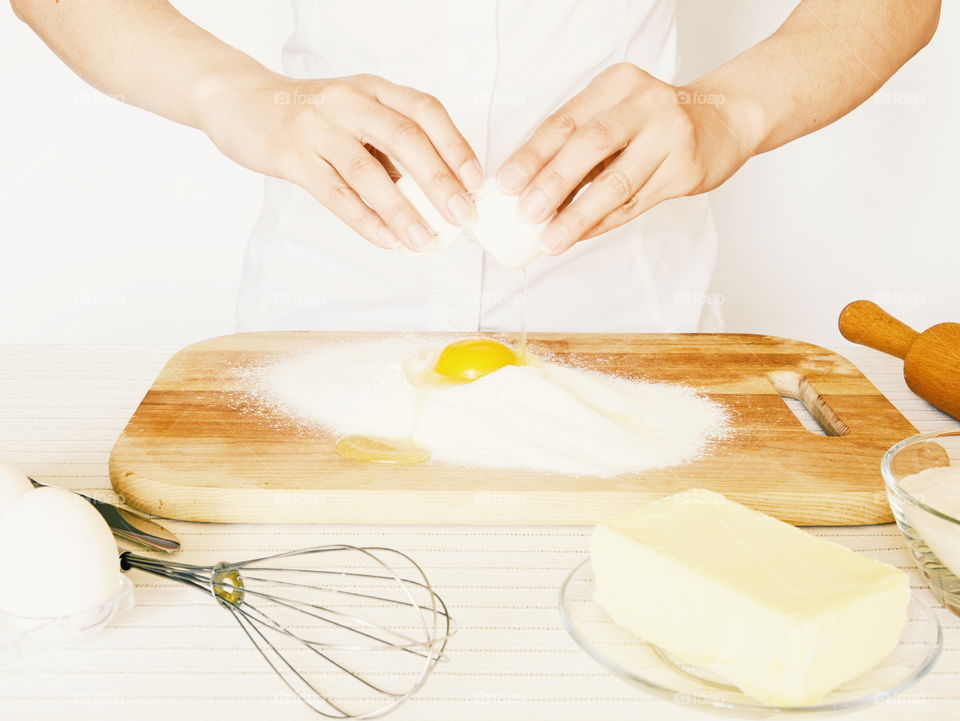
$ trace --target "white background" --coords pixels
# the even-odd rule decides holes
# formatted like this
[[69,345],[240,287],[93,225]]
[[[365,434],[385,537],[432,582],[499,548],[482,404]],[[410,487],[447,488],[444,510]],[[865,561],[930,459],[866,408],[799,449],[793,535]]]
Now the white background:
[[[0,343],[184,343],[232,331],[235,293],[244,244],[260,205],[261,179],[222,157],[202,135],[100,95],[77,79],[4,4],[0,15]],[[960,8],[947,0],[937,38],[872,100],[830,128],[754,160],[714,195],[721,245],[714,295],[723,308],[728,330],[771,333],[831,345],[838,341],[835,318],[845,302],[861,297],[876,299],[918,329],[943,320],[960,320],[960,245],[956,228],[960,118],[954,69],[960,67]],[[683,81],[694,77],[751,45],[774,29],[796,3],[770,0],[679,0]],[[182,0],[176,4],[189,17],[272,68],[279,68],[279,50],[293,23],[289,6],[277,0]]]

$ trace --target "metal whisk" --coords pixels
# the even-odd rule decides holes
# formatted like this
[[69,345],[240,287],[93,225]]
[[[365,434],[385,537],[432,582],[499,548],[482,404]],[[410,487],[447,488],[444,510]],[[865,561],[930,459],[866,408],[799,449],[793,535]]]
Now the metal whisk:
[[[343,719],[375,718],[392,710],[422,687],[442,654],[454,629],[445,604],[431,586],[422,569],[408,555],[390,548],[337,545],[308,548],[244,561],[203,566],[172,562],[127,552],[120,555],[122,569],[135,568],[187,584],[212,595],[222,607],[228,610],[272,669],[302,701],[323,717]],[[371,708],[348,710],[352,703],[368,702]]]

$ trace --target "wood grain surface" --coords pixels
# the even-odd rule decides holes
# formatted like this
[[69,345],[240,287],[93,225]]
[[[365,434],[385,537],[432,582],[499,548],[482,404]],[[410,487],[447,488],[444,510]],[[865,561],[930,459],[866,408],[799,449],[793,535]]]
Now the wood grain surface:
[[[554,475],[522,469],[488,470],[431,463],[419,466],[388,466],[344,460],[334,453],[335,437],[323,429],[309,429],[277,413],[250,412],[249,390],[238,368],[269,363],[332,342],[373,337],[371,333],[261,332],[218,337],[186,347],[169,360],[112,448],[109,473],[115,489],[128,504],[164,517],[198,521],[239,522],[465,524],[593,524],[653,498],[692,487],[708,488],[797,525],[856,525],[891,521],[879,471],[880,458],[889,446],[917,431],[849,361],[828,350],[802,342],[768,336],[733,334],[533,334],[530,350],[632,378],[689,384],[727,406],[735,431],[704,456],[680,466],[613,478]],[[798,397],[832,435],[818,435],[803,428],[780,395]]]

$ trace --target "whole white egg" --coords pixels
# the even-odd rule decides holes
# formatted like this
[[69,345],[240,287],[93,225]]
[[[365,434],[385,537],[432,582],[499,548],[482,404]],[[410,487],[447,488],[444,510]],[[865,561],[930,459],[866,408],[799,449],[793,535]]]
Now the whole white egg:
[[522,219],[518,213],[518,197],[506,194],[499,188],[494,179],[487,179],[476,193],[476,219],[472,227],[473,238],[504,267],[510,269],[518,269],[526,266],[541,254],[539,239],[540,233],[550,220],[537,224],[530,223]]
[[13,465],[0,461],[0,516],[24,493],[33,490],[33,486],[28,477]]
[[43,487],[19,496],[0,519],[0,548],[3,582],[0,586],[0,610],[23,617],[40,618],[69,616],[103,604],[117,592],[121,573],[117,548],[110,529],[97,511],[80,496],[59,488]]

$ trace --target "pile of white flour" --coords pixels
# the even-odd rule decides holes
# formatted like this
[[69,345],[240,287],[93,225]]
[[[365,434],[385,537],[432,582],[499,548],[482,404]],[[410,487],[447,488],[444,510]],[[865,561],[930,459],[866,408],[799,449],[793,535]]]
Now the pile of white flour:
[[[508,366],[468,384],[433,389],[427,394],[414,438],[432,452],[433,462],[488,468],[526,468],[562,474],[608,477],[683,463],[701,453],[710,441],[722,436],[727,425],[724,409],[685,386],[640,382],[546,362],[542,368]],[[256,370],[257,396],[270,407],[341,435],[354,434],[403,438],[409,434],[418,393],[404,375],[403,360],[443,346],[432,339],[405,337],[352,343],[334,343]]]
[[[960,518],[960,465],[951,465],[940,467],[932,467],[902,478],[899,484],[902,489],[924,504],[952,518]],[[960,578],[960,527],[955,523],[935,516],[910,504],[906,504],[906,514],[910,524],[945,566]]]

